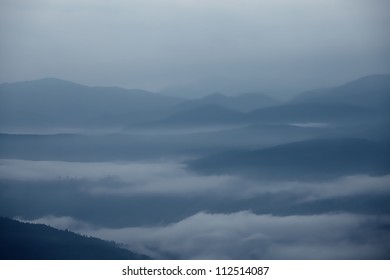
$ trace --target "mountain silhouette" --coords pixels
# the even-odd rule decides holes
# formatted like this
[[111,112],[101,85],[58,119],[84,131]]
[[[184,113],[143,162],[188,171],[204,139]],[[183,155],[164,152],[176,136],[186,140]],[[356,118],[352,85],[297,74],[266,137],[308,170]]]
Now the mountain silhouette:
[[141,90],[130,90],[114,87],[90,87],[66,81],[50,78],[46,79],[0,85],[0,125],[6,126],[19,125],[24,126],[28,125],[35,126],[82,126],[101,125],[106,123],[110,124],[121,124],[151,118],[153,115],[182,101],[182,99],[158,95],[154,93]]
[[238,150],[211,155],[192,161],[188,162],[188,166],[192,169],[205,174],[240,174],[258,178],[275,180],[319,180],[335,178],[335,177],[359,174],[378,175],[390,174],[390,154],[387,144],[362,139],[344,138],[340,139],[315,139],[290,143],[276,146],[259,150],[243,151]]
[[21,222],[0,216],[0,259],[5,260],[100,260],[118,260],[149,259],[149,257],[131,252],[131,251],[121,248],[115,243],[102,240],[97,238],[82,236],[69,231],[60,230],[41,224],[34,224]]
[[321,103],[295,103],[272,107],[263,108],[255,110],[247,114],[247,120],[261,122],[282,122],[286,123],[299,122],[324,122],[347,121],[356,121],[377,116],[377,112],[373,109],[354,105],[339,103]]
[[255,109],[264,107],[275,106],[281,103],[281,102],[264,94],[260,93],[246,93],[236,96],[228,96],[218,93],[214,93],[201,98],[182,102],[175,107],[179,110],[185,110],[202,106],[207,105],[215,105],[242,112],[248,112]]
[[209,104],[200,106],[181,111],[173,114],[164,119],[159,123],[164,124],[174,124],[178,125],[182,124],[201,125],[229,124],[233,123],[242,122],[244,119],[244,114],[218,105]]
[[359,106],[385,108],[390,108],[390,74],[385,75],[372,75],[361,78],[338,87],[305,92],[292,99],[292,103],[341,103]]

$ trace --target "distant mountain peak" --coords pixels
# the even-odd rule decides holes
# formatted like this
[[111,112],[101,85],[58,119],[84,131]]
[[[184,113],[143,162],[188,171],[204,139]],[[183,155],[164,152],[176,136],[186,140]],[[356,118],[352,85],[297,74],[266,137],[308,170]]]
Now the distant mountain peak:
[[216,92],[214,93],[213,93],[202,98],[201,100],[208,101],[217,101],[224,100],[228,99],[228,97],[220,93]]
[[4,84],[0,85],[0,100],[3,126],[34,126],[38,127],[47,126],[84,127],[113,125],[121,126],[136,122],[152,119],[159,115],[162,111],[167,110],[183,100],[177,98],[159,95],[148,91],[126,89],[111,87],[91,87],[55,78],[46,78],[38,80]]
[[34,80],[23,82],[20,83],[31,84],[49,85],[52,86],[62,86],[66,85],[79,86],[84,86],[80,84],[79,84],[69,81],[57,78],[49,77],[44,78],[35,80]]
[[66,80],[53,77],[45,77],[45,78],[34,80],[32,81],[36,81],[51,82],[59,82],[74,83]]
[[181,110],[186,109],[199,107],[200,106],[213,104],[222,107],[236,111],[244,112],[248,112],[255,109],[263,107],[275,106],[280,104],[280,101],[261,93],[250,92],[235,96],[227,96],[223,94],[219,93],[214,93],[206,96],[200,99],[197,99],[184,102],[178,106]]
[[237,96],[238,97],[246,97],[261,96],[270,98],[272,98],[263,93],[259,92],[245,92],[247,93],[243,93]]
[[374,75],[371,75],[365,76],[345,84],[340,87],[360,86],[365,86],[363,87],[372,86],[385,86],[390,87],[390,74],[378,74]]
[[19,86],[26,87],[24,86],[43,87],[60,87],[71,86],[86,87],[86,86],[69,81],[61,79],[49,77],[40,79],[24,81],[9,82],[1,84],[1,86],[11,87],[15,86]]
[[235,99],[238,99],[250,101],[256,101],[264,103],[266,105],[277,105],[281,102],[280,101],[263,93],[259,92],[245,92],[247,93],[243,93],[235,97]]
[[390,74],[373,74],[371,75],[364,76],[360,78],[359,78],[354,81],[351,82],[351,83],[359,81],[368,81],[368,80],[372,81],[376,81],[386,79],[390,79]]
[[237,122],[242,121],[243,114],[237,111],[215,104],[204,104],[196,107],[192,107],[188,109],[174,114],[165,119],[163,123],[170,124],[209,124]]
[[297,103],[305,103],[309,102],[326,103],[340,103],[371,107],[382,106],[390,103],[390,74],[383,74],[381,75],[371,75],[360,78],[337,87],[318,90],[307,91],[294,97],[290,102]]

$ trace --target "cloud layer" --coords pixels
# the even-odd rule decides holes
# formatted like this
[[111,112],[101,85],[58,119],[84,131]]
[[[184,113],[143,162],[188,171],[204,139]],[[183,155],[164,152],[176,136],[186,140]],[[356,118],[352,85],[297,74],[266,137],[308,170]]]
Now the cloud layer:
[[[166,162],[95,162],[91,163],[51,161],[7,160],[3,159],[0,162],[0,179],[5,180],[24,181],[69,182],[80,191],[92,195],[132,196],[137,195],[153,195],[186,196],[191,195],[228,197],[236,199],[244,199],[269,194],[288,194],[299,196],[301,201],[309,201],[365,194],[375,195],[390,194],[389,184],[390,180],[390,175],[379,177],[372,177],[365,174],[338,178],[334,180],[323,182],[275,181],[277,182],[257,181],[230,175],[212,176],[199,175],[187,170],[183,164],[174,161]],[[54,189],[56,184],[52,184]]]
[[[45,224],[125,244],[133,251],[149,255],[158,259],[172,258],[189,259],[374,259],[389,258],[390,240],[388,229],[390,218],[381,198],[390,196],[390,175],[379,177],[356,175],[323,182],[256,181],[235,176],[206,176],[189,172],[181,162],[72,162],[15,160],[1,159],[0,164],[0,196],[3,200],[0,211],[5,211],[22,220]],[[369,197],[381,203],[371,206]]]
[[[125,244],[132,250],[146,254],[158,259],[165,258],[196,259],[377,259],[389,257],[390,239],[388,231],[380,229],[381,224],[388,224],[390,220],[389,216],[376,217],[350,214],[335,214],[304,216],[287,216],[257,215],[246,211],[227,214],[213,214],[201,212],[178,222],[166,226],[144,227],[133,227],[113,229],[105,228],[96,229],[80,228],[77,222],[75,230],[83,234],[91,235]],[[68,224],[69,218],[60,218],[44,217],[34,221],[56,226]]]

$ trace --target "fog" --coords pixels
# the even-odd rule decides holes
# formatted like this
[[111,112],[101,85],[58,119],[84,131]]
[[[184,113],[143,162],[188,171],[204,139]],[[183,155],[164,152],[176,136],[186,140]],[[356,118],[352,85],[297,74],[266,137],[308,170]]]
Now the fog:
[[[388,257],[389,243],[389,233],[379,229],[377,216],[370,216],[343,214],[311,215],[305,216],[288,216],[258,215],[245,211],[228,214],[214,214],[201,212],[175,223],[166,226],[144,227],[132,227],[113,229],[91,229],[86,225],[80,227],[81,223],[68,217],[44,217],[31,221],[74,230],[81,233],[115,241],[125,244],[134,251],[150,255],[158,259],[170,258],[189,259],[349,259],[361,259],[384,258]],[[390,222],[390,216],[381,216],[380,223]]]
[[[24,159],[7,158],[0,159],[0,214],[20,220],[35,223],[43,223],[60,229],[64,229],[117,242],[133,251],[158,259],[377,259],[388,258],[388,230],[390,210],[388,202],[390,198],[389,175],[372,175],[367,168],[367,173],[349,172],[354,170],[353,164],[345,175],[338,173],[325,180],[317,174],[311,174],[311,180],[288,180],[281,171],[278,178],[269,179],[232,172],[203,174],[188,166],[190,156],[182,153],[168,157],[156,156],[140,160],[114,160],[94,161],[33,160],[30,153],[24,153]],[[301,155],[314,143],[334,140],[312,140],[308,142],[298,142]],[[236,160],[244,166],[247,150],[238,151]],[[54,139],[70,139],[68,135],[58,135],[53,138],[38,138],[49,144]],[[319,157],[312,162],[320,168],[327,168]],[[39,145],[38,153],[44,151],[48,156],[54,152]],[[95,135],[93,139],[115,137],[108,135]],[[76,148],[73,152],[78,152],[80,139],[75,137]],[[38,136],[20,135],[24,141]],[[388,170],[386,161],[377,167]],[[349,146],[355,145],[353,140],[343,140]],[[300,160],[293,163],[304,166],[305,162]],[[328,156],[334,156],[332,149],[328,149]],[[210,149],[211,156],[217,151]],[[276,164],[274,173],[279,169]],[[272,147],[267,152],[276,150]],[[140,150],[141,154],[148,150]]]
[[0,162],[0,180],[26,182],[24,184],[45,182],[55,188],[58,181],[62,184],[69,184],[72,188],[90,195],[117,196],[151,195],[184,196],[226,197],[230,199],[246,199],[266,194],[278,194],[299,195],[302,201],[308,201],[364,194],[369,195],[390,195],[390,189],[388,185],[390,175],[375,177],[363,174],[341,177],[329,181],[321,182],[281,181],[263,181],[232,175],[201,175],[188,170],[183,163],[176,161],[136,162],[94,162],[90,163],[80,162],[10,160],[3,159]]
[[[390,197],[390,76],[388,27],[390,6],[386,0],[277,0],[273,1],[237,0],[123,0],[17,1],[5,0],[0,3],[0,196],[0,216],[22,221],[41,224],[115,242],[106,246],[120,246],[155,259],[389,259]],[[20,253],[20,259],[27,257],[19,247],[21,240],[31,242],[32,231],[12,228],[7,234],[17,246],[8,251]],[[39,228],[40,242],[56,230],[31,225],[25,228]],[[49,255],[63,240],[46,248]],[[0,219],[9,226],[22,224],[6,219]]]

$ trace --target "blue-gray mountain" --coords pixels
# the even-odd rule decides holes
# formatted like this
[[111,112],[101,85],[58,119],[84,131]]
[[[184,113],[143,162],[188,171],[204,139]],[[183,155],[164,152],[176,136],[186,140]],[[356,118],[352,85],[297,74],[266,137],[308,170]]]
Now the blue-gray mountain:
[[353,122],[378,119],[383,116],[376,109],[341,103],[311,103],[307,103],[287,104],[279,106],[258,109],[251,112],[246,116],[247,120],[254,122],[261,122],[265,123],[270,122],[288,123],[297,122]]
[[[183,100],[141,91],[85,86],[53,79],[0,85],[0,215],[45,223],[129,245],[154,258],[260,258],[264,256],[305,259],[325,257],[312,252],[326,252],[326,258],[388,258],[388,223],[390,191],[388,185],[390,170],[388,97],[390,93],[388,85],[389,75],[367,77],[337,88],[306,93],[289,102],[280,103],[260,94],[249,94],[233,97],[215,94],[196,100]],[[8,252],[5,258],[101,258],[104,251],[105,258],[134,258],[126,253],[116,252],[106,248],[85,252],[84,247],[92,244],[66,232],[47,232],[47,227],[36,230],[36,225],[16,224],[20,231],[12,229],[0,251]],[[44,250],[45,255],[32,256],[39,246],[59,248],[66,256]],[[288,229],[292,223],[302,225],[299,232],[292,236],[289,231],[280,230],[279,223]],[[252,249],[263,252],[273,252],[280,251],[277,255],[253,254]],[[325,220],[324,224],[312,224],[317,218]],[[57,243],[47,244],[53,237]],[[15,251],[6,244],[13,244]],[[180,244],[196,244],[189,247]],[[221,219],[226,222],[213,222]]]
[[368,119],[382,119],[388,117],[390,92],[390,75],[375,75],[366,77],[336,88],[320,90],[303,93],[286,104],[259,93],[243,94],[239,96],[230,97],[219,94],[213,94],[197,100],[186,101],[182,99],[160,95],[140,90],[128,90],[111,87],[89,87],[55,79],[48,79],[0,85],[0,127],[6,128],[21,127],[82,127],[86,128],[99,127],[130,127],[135,124],[140,125],[201,125],[241,123],[276,122],[296,121],[303,122],[324,121],[348,121]]
[[226,152],[214,155],[207,156],[203,158],[189,162],[189,167],[196,171],[208,174],[238,174],[268,180],[311,180],[315,181],[336,178],[336,177],[360,174],[379,176],[390,173],[390,149],[387,143],[383,142],[377,142],[360,139],[317,139],[298,142],[281,145],[259,150]]
[[252,110],[264,107],[275,106],[280,104],[282,102],[273,98],[261,93],[246,93],[236,96],[228,96],[218,93],[213,93],[215,94],[208,95],[202,98],[183,102],[177,105],[176,108],[179,110],[185,110],[193,108],[200,107],[206,105],[216,105],[242,112],[248,112]]
[[119,260],[124,259],[128,260],[143,259],[149,259],[149,257],[139,254],[134,253],[126,249],[120,248],[118,244],[91,237],[82,236],[69,231],[58,230],[45,225],[25,223],[0,216],[0,259],[3,260]]
[[292,99],[292,103],[340,103],[361,106],[366,107],[383,108],[388,109],[390,105],[390,75],[386,74],[387,75],[374,75],[363,77],[359,79],[338,87],[308,91],[301,94]]
[[164,125],[164,124],[171,125],[205,125],[230,124],[241,123],[245,121],[245,114],[239,112],[219,105],[211,104],[204,104],[206,105],[195,106],[186,110],[181,111],[173,114],[162,120],[159,124]]
[[126,123],[138,122],[155,118],[165,109],[173,106],[182,101],[182,99],[164,96],[141,90],[129,90],[113,87],[90,87],[52,78],[39,80],[0,85],[0,125],[9,127],[15,126],[35,126],[40,127],[51,126],[86,127],[114,125]]

